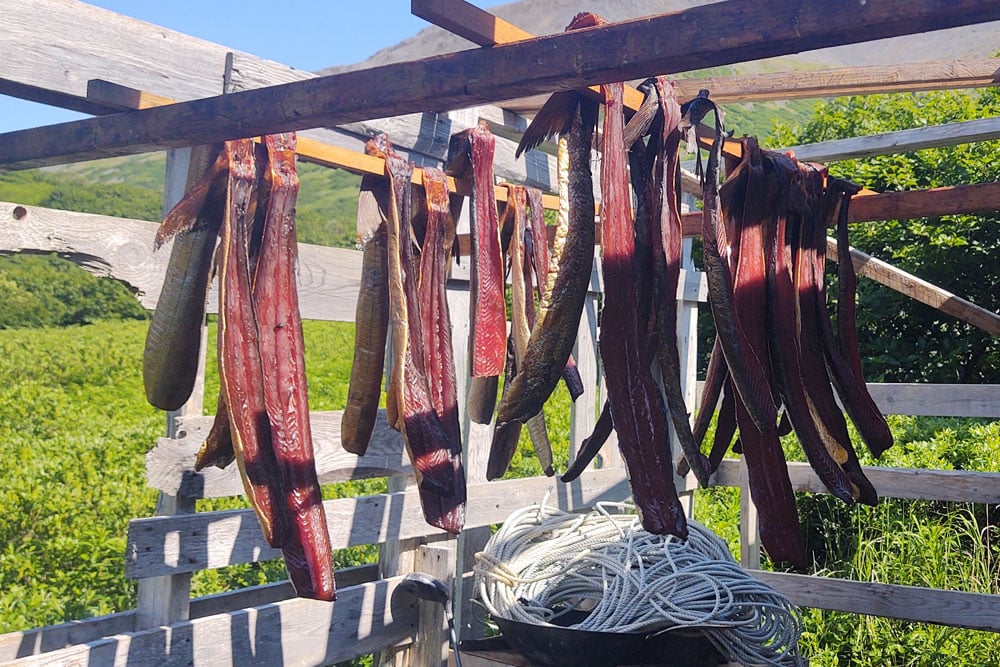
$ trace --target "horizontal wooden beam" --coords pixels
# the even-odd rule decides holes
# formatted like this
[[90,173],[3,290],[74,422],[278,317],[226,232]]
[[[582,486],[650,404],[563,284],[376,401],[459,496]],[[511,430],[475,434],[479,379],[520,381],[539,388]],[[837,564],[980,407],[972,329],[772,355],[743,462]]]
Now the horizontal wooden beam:
[[412,595],[397,592],[402,576],[338,589],[338,599],[332,603],[299,598],[198,618],[148,630],[117,634],[58,650],[18,659],[5,665],[9,667],[77,667],[81,665],[272,665],[293,664],[326,665],[352,659],[404,641],[415,634],[418,618],[418,605]]
[[793,151],[799,160],[825,163],[883,155],[896,154],[930,148],[935,148],[1000,139],[1000,118],[986,118],[934,126],[924,127],[810,144],[805,144],[783,149]]
[[738,103],[846,96],[850,95],[989,87],[1000,83],[1000,59],[985,58],[945,62],[927,62],[892,65],[784,72],[754,75],[750,74],[697,78],[680,78],[675,81],[675,90],[681,99],[695,96],[702,89],[708,89],[713,100],[720,103]]
[[[891,498],[995,504],[1000,503],[1000,473],[990,473],[955,470],[935,470],[891,468],[878,466],[863,466],[863,470],[882,498]],[[795,492],[829,493],[808,463],[790,462],[787,469]],[[713,479],[713,485],[740,487],[740,470],[742,463],[736,459],[724,459]]]
[[[728,0],[669,14],[558,34],[508,45],[466,51],[170,105],[0,135],[0,168],[21,169],[290,131],[435,109],[459,108],[547,91],[574,89],[607,81],[640,78],[659,73],[683,71],[992,20],[999,14],[1000,0],[869,0],[862,4],[845,0],[805,4],[798,0],[773,0],[763,12],[758,0]],[[748,28],[747,16],[754,16],[754,25]]]
[[[850,252],[851,260],[858,274],[864,276],[905,295],[994,335],[1000,336],[1000,316],[942,288],[905,271],[851,247]],[[836,239],[827,238],[827,258],[832,261],[838,260]]]
[[[172,242],[154,251],[154,243],[157,223],[29,206],[11,202],[0,202],[0,252],[53,252],[76,263],[96,275],[112,277],[129,285],[145,308],[154,309],[160,293]],[[307,319],[353,321],[361,274],[361,253],[357,250],[300,244],[297,278],[302,318]],[[213,286],[208,299],[208,311],[215,312],[218,300]]]
[[[307,137],[298,137],[296,151],[299,157],[308,162],[328,167],[341,169],[360,175],[366,174],[380,176],[385,175],[385,161],[380,158],[326,143]],[[174,104],[175,100],[101,80],[91,80],[88,84],[88,96],[98,102],[124,109],[139,110]],[[448,176],[449,191],[468,196],[471,192],[471,185],[468,181]],[[544,207],[554,210],[558,208],[558,196],[543,194],[542,199]],[[506,202],[508,192],[505,187],[497,186],[494,191],[497,201]],[[418,185],[423,183],[423,171],[420,167],[413,169],[412,182]]]
[[[252,510],[233,510],[135,519],[129,523],[125,573],[128,578],[142,578],[222,567],[231,564],[263,561],[280,557],[280,551],[267,546]],[[469,484],[465,528],[476,528],[502,522],[514,508],[540,501],[551,490],[550,503],[567,511],[591,506],[595,501],[623,501],[630,493],[623,468],[587,471],[573,484],[565,484],[553,478],[541,477]],[[333,549],[429,536],[444,536],[444,532],[430,526],[424,520],[416,490],[402,492],[324,501]]]
[[[851,223],[906,219],[964,214],[990,213],[1000,210],[1000,183],[984,183],[972,185],[953,186],[897,192],[855,195],[852,199],[849,214]],[[701,211],[682,214],[683,235],[691,237],[701,235]]]
[[858,581],[837,578],[751,570],[751,574],[787,597],[794,604],[801,606],[978,630],[1000,632],[1000,596],[976,593]]

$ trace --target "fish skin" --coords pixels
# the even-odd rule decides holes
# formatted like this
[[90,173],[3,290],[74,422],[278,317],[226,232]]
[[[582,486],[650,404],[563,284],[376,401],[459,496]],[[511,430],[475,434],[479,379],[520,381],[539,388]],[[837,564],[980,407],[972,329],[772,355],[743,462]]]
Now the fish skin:
[[157,232],[155,247],[159,248],[169,237],[174,237],[161,292],[148,329],[143,352],[143,383],[148,402],[161,410],[178,410],[189,399],[196,381],[205,316],[207,295],[219,229],[225,216],[228,163],[222,146],[197,146],[192,152],[188,189],[184,197],[166,216]]
[[593,264],[595,235],[593,182],[590,170],[590,151],[598,113],[598,104],[576,93],[550,97],[548,105],[554,100],[562,107],[546,111],[546,117],[561,127],[569,129],[560,139],[560,199],[567,204],[561,214],[543,296],[529,340],[522,366],[509,391],[503,396],[497,409],[496,423],[501,426],[509,422],[524,422],[539,412],[558,382],[572,350],[590,281]]
[[[539,188],[526,187],[529,209],[529,220],[530,234],[525,237],[526,250],[530,258],[532,270],[535,277],[535,290],[529,291],[528,308],[529,327],[534,327],[537,304],[541,302],[548,275],[549,263],[548,243],[542,203],[542,192]],[[571,401],[574,402],[586,391],[574,358],[571,353],[562,372],[562,379],[570,395]]]
[[788,416],[809,462],[823,483],[833,495],[850,504],[854,503],[858,490],[824,443],[807,397],[807,387],[803,377],[803,364],[816,364],[815,360],[805,356],[801,345],[798,324],[800,315],[799,298],[793,279],[795,250],[791,244],[793,231],[787,232],[789,211],[778,210],[769,224],[773,224],[772,241],[766,248],[767,278],[771,297],[768,302],[771,325],[769,329],[773,349],[780,351],[774,358],[779,390]]
[[631,211],[623,134],[622,83],[602,85],[605,101],[601,174],[602,208],[601,244],[602,265],[605,287],[603,318],[615,325],[601,327],[599,343],[614,424],[643,527],[653,534],[673,534],[685,540],[687,534],[686,518],[674,486],[665,412],[659,390],[646,363],[646,324],[638,311],[637,277],[634,262],[636,252],[634,226]]
[[388,188],[385,180],[366,174],[362,178],[358,210],[358,239],[363,245],[362,271],[355,317],[355,343],[347,401],[341,425],[341,441],[344,449],[361,456],[366,452],[377,418],[382,386],[389,318],[387,235],[385,221],[388,208]]
[[[736,317],[733,299],[734,287],[734,267],[730,265],[733,252],[738,252],[738,242],[734,234],[728,231],[720,215],[718,202],[721,194],[717,188],[718,170],[718,157],[712,164],[712,155],[706,168],[702,225],[703,245],[703,257],[711,307],[721,348],[726,361],[733,384],[759,431],[764,432],[777,421],[777,410],[770,392],[769,372],[763,360],[756,355],[744,329]],[[727,249],[729,257],[725,258],[721,254],[723,248]],[[722,139],[720,132],[715,143],[721,146]],[[719,149],[713,146],[713,155]]]
[[721,349],[721,344],[717,336],[714,342],[705,376],[702,392],[702,398],[692,430],[695,441],[700,446],[703,441],[721,395],[728,378],[728,370]]
[[581,443],[576,458],[564,474],[560,477],[561,481],[568,483],[578,478],[587,468],[597,455],[614,430],[613,421],[609,402],[605,401],[591,435]]
[[[531,230],[528,225],[527,208],[528,200],[525,186],[508,184],[508,201],[504,217],[512,219],[509,248],[511,285],[511,329],[508,341],[508,361],[505,376],[505,390],[513,384],[525,356],[530,335],[529,301],[531,297],[531,259],[526,252],[526,242],[530,242]],[[487,479],[499,478],[507,471],[516,449],[517,437],[520,432],[520,422],[508,422],[495,430],[487,466]],[[537,457],[544,473],[549,476],[554,475],[552,452],[546,430],[544,412],[540,411],[527,420],[528,431]]]

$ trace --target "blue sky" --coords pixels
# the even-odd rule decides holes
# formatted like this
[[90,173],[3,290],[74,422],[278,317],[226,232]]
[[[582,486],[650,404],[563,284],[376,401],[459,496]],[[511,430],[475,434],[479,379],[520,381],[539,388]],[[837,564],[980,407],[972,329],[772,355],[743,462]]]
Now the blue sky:
[[[409,13],[409,0],[290,0],[280,3],[255,0],[90,0],[92,4],[191,35],[306,70],[314,70],[337,64],[347,64],[363,60],[378,50],[415,34],[429,24]],[[0,95],[0,132],[71,120],[85,116]],[[479,6],[489,6],[495,2],[474,2]]]

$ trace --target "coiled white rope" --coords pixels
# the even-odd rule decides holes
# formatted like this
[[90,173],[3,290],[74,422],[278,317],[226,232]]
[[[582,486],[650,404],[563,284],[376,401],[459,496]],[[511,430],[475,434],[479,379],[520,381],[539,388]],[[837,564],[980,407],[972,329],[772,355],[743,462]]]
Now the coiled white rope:
[[724,656],[743,665],[803,665],[797,646],[802,624],[796,608],[785,598],[737,566],[724,542],[698,523],[688,520],[689,537],[686,543],[672,536],[656,536],[643,530],[631,504],[599,503],[588,514],[568,514],[544,502],[513,512],[476,557],[475,571],[481,599],[491,614],[507,619],[544,625],[570,611],[590,612],[584,621],[567,627],[583,630],[611,632],[655,631],[693,627],[704,633]]

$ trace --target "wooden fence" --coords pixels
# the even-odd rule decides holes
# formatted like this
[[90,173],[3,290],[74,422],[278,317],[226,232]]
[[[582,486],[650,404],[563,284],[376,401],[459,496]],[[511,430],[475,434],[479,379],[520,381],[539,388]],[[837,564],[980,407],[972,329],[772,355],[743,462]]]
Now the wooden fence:
[[[193,512],[194,500],[242,494],[235,471],[193,471],[193,458],[210,425],[197,398],[147,455],[148,483],[161,492],[160,513],[130,522],[124,574],[141,583],[136,610],[0,636],[0,664],[47,665],[327,664],[378,651],[381,664],[434,664],[445,656],[441,615],[396,592],[402,574],[417,569],[454,582],[463,634],[468,637],[482,631],[469,607],[471,554],[513,509],[539,500],[551,488],[552,502],[569,511],[630,495],[624,469],[613,453],[571,485],[544,478],[483,482],[490,427],[465,423],[466,460],[470,484],[466,530],[457,540],[425,525],[400,437],[381,420],[368,453],[361,458],[345,453],[339,445],[339,413],[312,413],[321,482],[387,476],[389,493],[326,501],[333,548],[380,544],[380,564],[338,572],[338,600],[333,604],[293,598],[289,584],[279,583],[191,600],[188,585],[192,572],[276,558],[280,553],[266,545],[251,510]],[[98,114],[162,103],[143,99],[142,90],[180,101],[221,93],[224,73],[231,99],[211,104],[270,104],[277,94],[295,96],[314,76],[74,2],[34,0],[9,7],[8,29],[0,35],[0,91]],[[154,224],[24,206],[0,202],[0,251],[53,251],[75,259],[88,269],[129,282],[147,308],[155,307],[168,250],[152,253]],[[1000,632],[1000,596],[753,571],[801,605]],[[440,164],[449,134],[486,116],[501,134],[500,177],[550,187],[551,159],[539,151],[516,163],[510,151],[525,120],[506,110],[480,106],[462,111],[375,122],[364,120],[307,135],[320,146],[310,160],[345,167],[342,150],[356,150],[367,132],[386,129],[419,164]],[[214,109],[209,103],[191,102],[71,125],[74,133],[93,131],[89,144],[54,142],[61,133],[44,129],[0,137],[0,168],[43,164],[194,143],[205,138],[165,122]],[[922,21],[976,21],[1000,6],[999,2],[915,2],[899,21],[888,20],[884,3],[872,0],[836,30],[826,30],[807,12],[799,17],[798,36],[787,36],[780,49],[791,51],[828,44],[915,31]],[[356,251],[303,245],[300,249],[300,297],[305,318],[352,321],[361,259]],[[870,385],[883,413],[1000,418],[998,386]],[[1000,504],[1000,474],[875,468],[866,471],[882,496]],[[575,352],[588,391],[572,408],[569,438],[574,444],[590,433],[602,398],[597,342],[600,277],[595,268]],[[688,265],[678,295],[682,320],[679,339],[687,400],[691,406],[696,396],[695,347],[698,304],[706,299],[703,279]],[[984,62],[975,67],[907,70],[908,88],[992,85],[997,63]],[[613,65],[600,61],[574,73],[559,65],[545,80],[525,78],[516,88],[519,94],[595,81]],[[458,368],[465,368],[467,279],[457,268],[449,284]],[[352,116],[336,106],[310,109],[304,122],[266,113],[259,121],[267,132],[299,122],[302,128]],[[538,42],[522,53],[518,49],[451,58],[449,65],[460,68],[538,55]],[[892,140],[861,140],[852,146],[812,146],[817,156],[891,150]],[[742,556],[747,567],[757,564],[755,524],[750,503],[744,503]],[[175,199],[186,172],[183,148],[171,152],[166,205]],[[788,465],[795,491],[826,492],[807,465]],[[639,50],[625,74],[640,76],[658,71],[667,60]],[[715,477],[716,485],[745,488],[739,460],[726,460]],[[817,87],[817,95],[836,93],[836,86],[877,86],[858,71]],[[731,0],[714,9],[701,8],[688,16],[742,15],[744,0]],[[495,98],[499,88],[483,84],[473,93],[449,93],[448,102]],[[40,25],[67,60],[58,62],[35,46]],[[386,108],[411,109],[421,102],[406,90],[381,102]],[[948,211],[979,210],[997,206],[969,197],[950,200]],[[433,64],[384,67],[381,76],[436,72]],[[732,95],[765,95],[732,79],[712,84]],[[962,137],[998,136],[996,123],[964,127]],[[198,130],[213,139],[236,135],[214,119]],[[762,54],[746,40],[726,56],[733,61]],[[949,132],[932,128],[925,136],[896,138],[900,141],[948,141]],[[583,38],[559,36],[550,43],[582,49]],[[901,210],[896,202],[876,206],[875,218]],[[796,86],[787,82],[773,95],[791,97]],[[695,488],[691,478],[675,480],[686,494]],[[794,3],[774,2],[775,17]],[[281,92],[254,89],[287,83]],[[96,78],[120,85],[83,85]],[[630,28],[642,34],[663,26]],[[928,214],[924,204],[907,214]],[[978,315],[994,325],[996,314]]]

